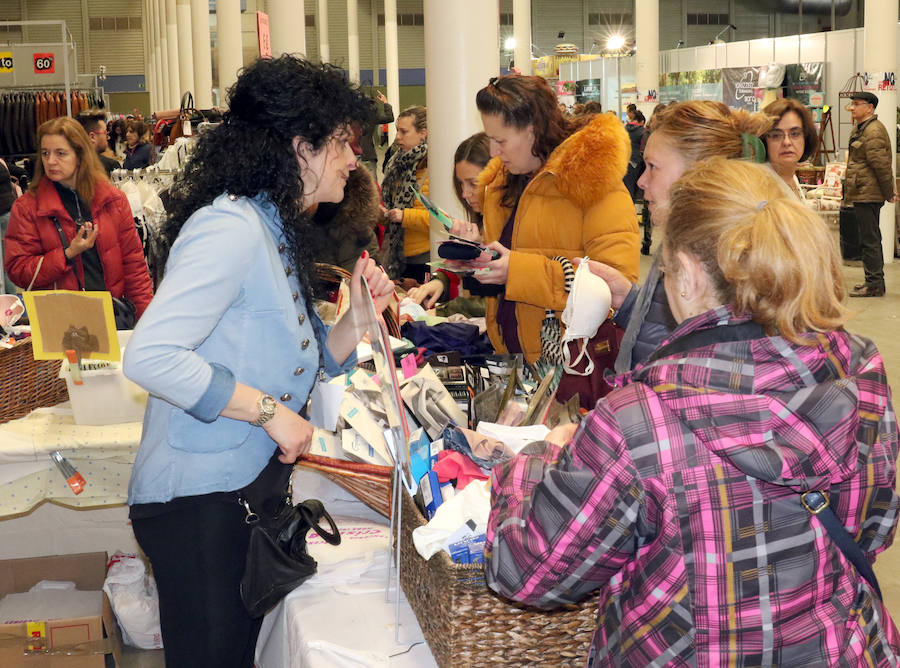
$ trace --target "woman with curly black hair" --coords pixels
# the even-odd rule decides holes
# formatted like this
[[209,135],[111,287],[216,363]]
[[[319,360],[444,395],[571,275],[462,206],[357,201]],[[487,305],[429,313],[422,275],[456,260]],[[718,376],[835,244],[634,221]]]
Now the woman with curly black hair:
[[319,202],[339,202],[356,159],[349,145],[351,122],[366,122],[370,107],[360,92],[347,84],[341,70],[288,56],[260,60],[243,70],[228,94],[229,110],[220,126],[202,135],[172,197],[166,236],[171,245],[161,286],[130,340],[124,360],[125,374],[150,392],[141,443],[129,487],[130,515],[136,537],[151,563],[158,584],[162,633],[167,666],[252,667],[261,618],[252,618],[242,604],[240,589],[250,532],[238,497],[266,466],[274,450],[286,467],[309,448],[313,428],[301,415],[316,380],[342,372],[355,362],[354,349],[362,334],[354,316],[363,305],[360,277],[365,276],[380,313],[392,296],[392,283],[364,252],[354,266],[350,312],[328,331],[311,305],[317,234],[308,212]]

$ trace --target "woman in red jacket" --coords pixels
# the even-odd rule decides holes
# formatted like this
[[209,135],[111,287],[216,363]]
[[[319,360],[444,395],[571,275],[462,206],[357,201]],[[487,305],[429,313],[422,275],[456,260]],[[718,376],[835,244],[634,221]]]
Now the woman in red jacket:
[[59,117],[43,123],[37,132],[41,160],[36,163],[34,176],[27,193],[14,204],[4,242],[6,271],[11,280],[20,287],[36,289],[107,290],[116,298],[126,298],[132,302],[139,318],[153,297],[153,290],[141,244],[126,196],[108,181],[87,135],[79,123],[69,117]]

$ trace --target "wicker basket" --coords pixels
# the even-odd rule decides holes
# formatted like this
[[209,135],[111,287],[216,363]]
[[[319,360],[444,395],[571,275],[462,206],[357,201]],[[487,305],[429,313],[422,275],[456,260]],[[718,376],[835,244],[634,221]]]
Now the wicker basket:
[[25,416],[35,408],[55,405],[69,399],[65,381],[58,377],[61,360],[34,360],[31,340],[28,339],[8,349],[0,349],[0,424]]
[[403,491],[402,500],[400,581],[409,602],[416,615],[433,655],[440,666],[538,665],[543,666],[585,666],[591,639],[596,627],[597,597],[591,597],[578,605],[551,611],[544,611],[512,603],[499,597],[486,587],[482,565],[455,564],[442,549],[426,562],[416,551],[412,541],[412,530],[426,522],[409,496]]
[[[349,282],[351,277],[351,273],[341,267],[324,263],[316,263],[317,278],[325,285],[338,285],[343,281]],[[382,313],[389,334],[396,338],[401,338],[399,319],[399,313],[389,306]]]
[[306,469],[317,471],[361,500],[372,509],[390,519],[391,509],[391,467],[352,462],[307,454],[300,457],[295,466]]

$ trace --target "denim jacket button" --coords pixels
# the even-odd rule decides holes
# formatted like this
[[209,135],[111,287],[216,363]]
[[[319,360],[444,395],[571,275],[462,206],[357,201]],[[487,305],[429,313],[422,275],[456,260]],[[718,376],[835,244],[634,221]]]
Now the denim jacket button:
[[310,344],[310,340],[308,339],[304,339],[301,344],[301,348],[302,350],[306,350]]
[[286,249],[286,245],[283,241],[279,246],[278,249],[279,253],[284,253],[284,252]]
[[293,372],[295,376],[299,376],[305,372],[305,368],[301,367],[297,367]]
[[285,266],[285,272],[286,276],[290,276],[292,274],[292,270],[293,271],[291,266],[287,266],[286,268]]
[[281,395],[280,400],[283,402],[287,402],[291,401],[292,397],[292,395],[288,393],[285,393]]
[[292,298],[294,301],[298,301],[299,297],[299,292],[295,291],[292,294]]
[[304,324],[306,319],[306,315],[302,313],[298,315],[298,321],[300,325]]

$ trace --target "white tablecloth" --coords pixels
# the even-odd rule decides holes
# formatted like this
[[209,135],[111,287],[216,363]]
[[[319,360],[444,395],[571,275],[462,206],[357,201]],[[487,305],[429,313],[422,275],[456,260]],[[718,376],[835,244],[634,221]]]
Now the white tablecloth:
[[[125,503],[132,465],[140,442],[141,422],[100,426],[75,425],[70,406],[67,402],[50,408],[39,408],[23,418],[0,425],[0,518],[27,512],[46,499],[74,508],[112,505]],[[82,494],[75,495],[48,455],[57,450],[67,457],[87,482]]]
[[342,547],[333,548],[312,537],[310,551],[319,563],[318,573],[285,598],[264,620],[256,650],[257,668],[358,668],[362,666],[430,668],[437,665],[425,641],[415,616],[401,591],[399,643],[395,638],[395,587],[391,592],[390,602],[386,601],[387,567],[390,556],[389,522],[330,481],[311,471],[298,470],[295,474],[293,484],[295,499],[320,498],[341,527],[350,527],[342,532]]

